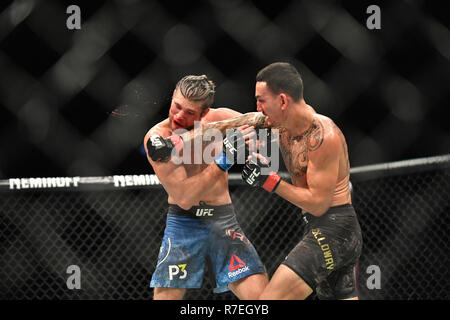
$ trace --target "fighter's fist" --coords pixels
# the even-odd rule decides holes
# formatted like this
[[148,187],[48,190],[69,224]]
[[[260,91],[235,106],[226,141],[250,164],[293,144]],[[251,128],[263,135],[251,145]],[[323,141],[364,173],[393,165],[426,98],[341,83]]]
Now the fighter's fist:
[[177,135],[174,135],[167,138],[163,138],[162,136],[158,135],[152,135],[147,142],[147,146],[148,154],[153,161],[167,161],[170,159],[173,149],[183,144],[181,137]]
[[254,158],[247,163],[245,165],[241,174],[241,176],[244,182],[251,186],[256,187],[260,186],[269,192],[274,192],[278,186],[281,180],[280,176],[274,172],[272,172],[268,175],[264,175],[260,172],[262,167],[269,167],[268,163],[264,162],[259,159],[255,160]]

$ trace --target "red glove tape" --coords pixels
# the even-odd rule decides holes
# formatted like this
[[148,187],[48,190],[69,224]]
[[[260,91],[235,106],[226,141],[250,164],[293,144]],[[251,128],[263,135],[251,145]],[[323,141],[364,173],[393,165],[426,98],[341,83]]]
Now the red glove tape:
[[278,186],[281,180],[281,176],[275,173],[276,172],[271,172],[266,180],[262,186],[266,191],[270,192],[274,192],[275,190]]

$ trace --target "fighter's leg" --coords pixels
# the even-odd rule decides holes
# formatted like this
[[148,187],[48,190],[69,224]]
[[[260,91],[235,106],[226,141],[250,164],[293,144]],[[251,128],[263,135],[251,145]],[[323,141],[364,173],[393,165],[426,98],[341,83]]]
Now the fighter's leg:
[[258,299],[265,300],[302,300],[307,298],[313,291],[309,285],[296,273],[291,269],[285,265],[281,264],[278,268],[274,274],[272,278]]
[[182,300],[186,291],[186,289],[182,288],[171,288],[159,287],[155,287],[154,290],[154,295],[153,299],[156,300]]
[[200,288],[202,283],[204,268],[204,263],[207,247],[204,245],[207,240],[208,231],[202,222],[193,218],[173,215],[168,213],[166,221],[166,227],[160,250],[156,267],[152,275],[150,286],[154,288],[154,300],[169,299],[182,299],[186,291],[186,288]]
[[269,281],[267,273],[257,273],[241,279],[237,281],[230,284],[229,285],[230,290],[241,300],[257,300],[267,285]]
[[337,270],[332,273],[323,281],[316,287],[317,297],[320,299],[328,299],[351,300],[358,300],[358,294],[357,269],[357,264],[351,263]]
[[237,221],[235,214],[222,217],[215,223],[211,237],[209,254],[213,267],[217,288],[224,288],[228,287],[239,299],[257,299],[260,294],[264,289],[268,282],[268,278],[266,270],[254,246],[246,236]]

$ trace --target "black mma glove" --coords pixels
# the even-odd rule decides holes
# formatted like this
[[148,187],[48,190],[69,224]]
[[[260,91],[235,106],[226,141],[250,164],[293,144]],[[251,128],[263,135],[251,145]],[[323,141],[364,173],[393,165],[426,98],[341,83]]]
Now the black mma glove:
[[269,165],[261,163],[260,161],[256,161],[253,159],[246,163],[242,172],[241,176],[244,182],[251,186],[256,187],[260,186],[264,189],[269,192],[274,192],[278,186],[281,181],[281,176],[274,172],[272,172],[268,175],[261,175],[261,167],[269,167]]
[[173,135],[167,138],[163,138],[162,136],[158,135],[152,135],[147,142],[147,147],[148,153],[150,157],[153,161],[167,161],[171,158],[172,151],[175,147],[179,151],[182,149],[183,143],[181,136],[177,135]]

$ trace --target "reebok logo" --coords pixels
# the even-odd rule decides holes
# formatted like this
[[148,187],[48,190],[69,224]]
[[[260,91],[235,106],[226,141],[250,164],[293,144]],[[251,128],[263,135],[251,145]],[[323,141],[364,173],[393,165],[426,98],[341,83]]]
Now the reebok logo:
[[229,271],[228,276],[229,278],[234,277],[240,274],[241,273],[249,270],[248,266],[246,266],[245,262],[240,259],[239,257],[234,254],[231,257],[229,267]]
[[[232,254],[230,261],[229,267],[229,271],[233,271],[237,269],[245,266],[246,264],[238,257],[234,254]],[[238,264],[235,264],[236,263]]]

